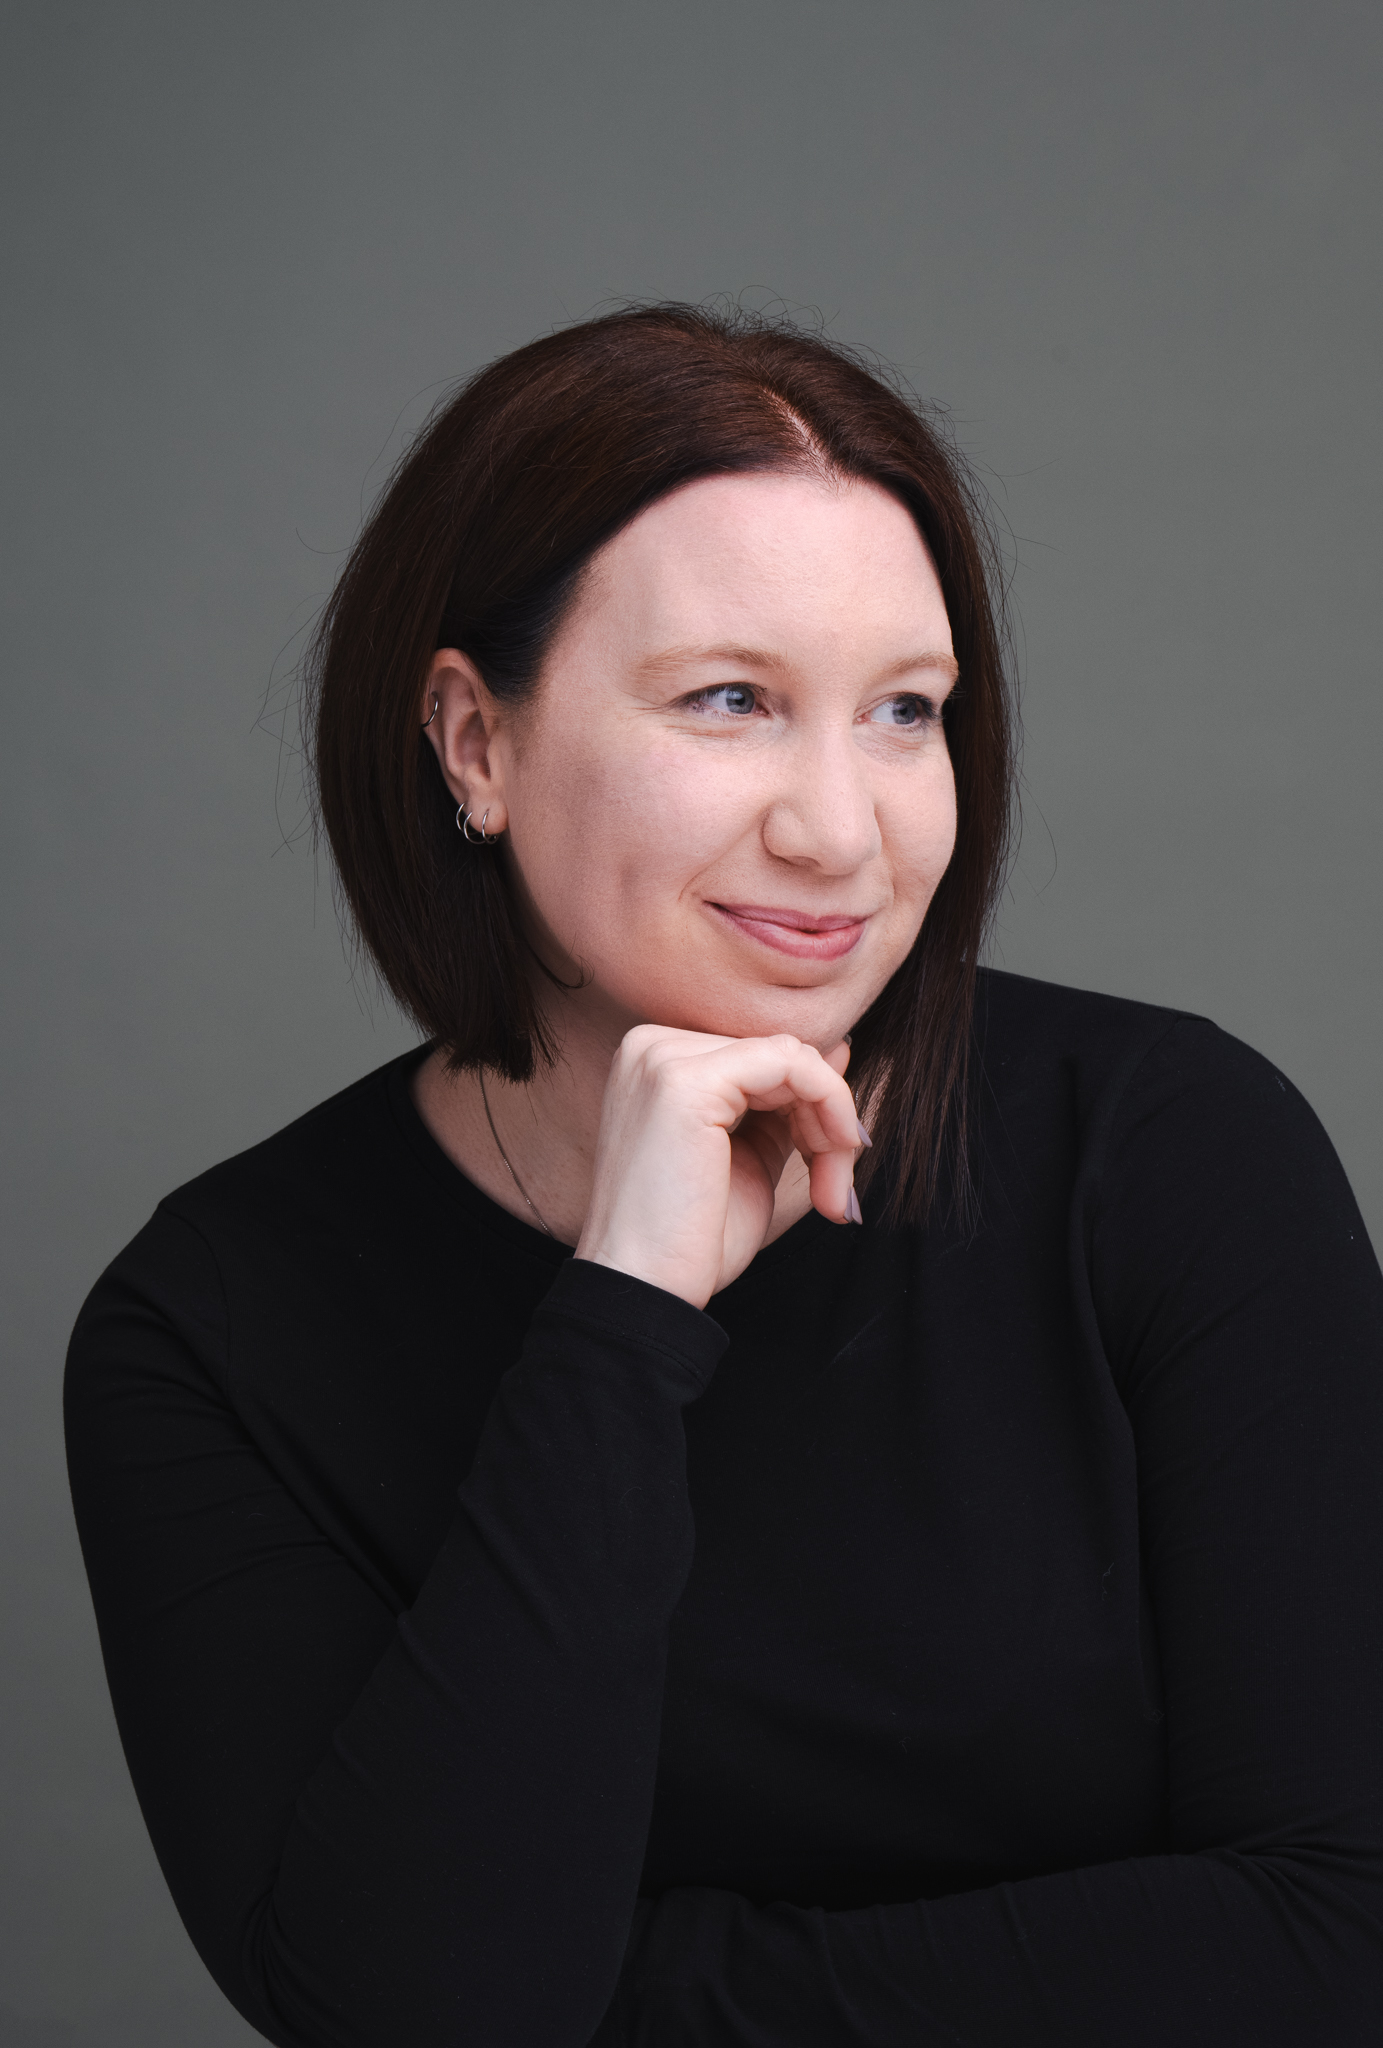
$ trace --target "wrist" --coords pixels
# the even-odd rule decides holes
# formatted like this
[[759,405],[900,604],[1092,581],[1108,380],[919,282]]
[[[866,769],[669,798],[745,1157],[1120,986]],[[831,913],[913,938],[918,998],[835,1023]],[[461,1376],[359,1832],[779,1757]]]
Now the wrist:
[[674,1263],[651,1259],[644,1250],[643,1254],[583,1235],[574,1252],[574,1258],[621,1273],[675,1296],[697,1310],[704,1310],[713,1290],[713,1282],[691,1274]]

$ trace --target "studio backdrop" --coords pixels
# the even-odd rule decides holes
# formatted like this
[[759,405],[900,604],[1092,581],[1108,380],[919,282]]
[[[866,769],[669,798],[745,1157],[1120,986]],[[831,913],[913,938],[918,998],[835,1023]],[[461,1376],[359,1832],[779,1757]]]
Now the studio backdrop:
[[113,1723],[64,1480],[58,1399],[65,1341],[86,1289],[168,1189],[278,1126],[414,1040],[342,948],[328,867],[312,847],[302,780],[294,664],[363,514],[409,437],[455,380],[536,334],[629,298],[742,298],[877,353],[948,414],[1005,533],[1025,722],[1023,835],[992,957],[1008,969],[1203,1012],[1268,1055],[1312,1100],[1342,1156],[1377,1242],[1383,1229],[1379,399],[1381,10],[1370,0],[1043,0],[512,1],[507,5],[230,0],[29,0],[5,10],[1,146],[6,161],[4,579],[5,1260],[0,2048],[231,2048],[253,2038],[204,1976],[174,1915],[134,1804]]

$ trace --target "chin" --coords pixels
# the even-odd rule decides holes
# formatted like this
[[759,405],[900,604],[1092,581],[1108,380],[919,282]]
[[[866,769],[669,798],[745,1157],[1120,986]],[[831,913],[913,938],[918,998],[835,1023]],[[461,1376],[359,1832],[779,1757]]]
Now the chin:
[[867,1005],[869,997],[862,991],[858,1002],[839,985],[804,989],[779,986],[751,988],[723,986],[718,990],[688,992],[648,1019],[677,1028],[730,1037],[752,1037],[788,1034],[825,1052],[833,1048]]

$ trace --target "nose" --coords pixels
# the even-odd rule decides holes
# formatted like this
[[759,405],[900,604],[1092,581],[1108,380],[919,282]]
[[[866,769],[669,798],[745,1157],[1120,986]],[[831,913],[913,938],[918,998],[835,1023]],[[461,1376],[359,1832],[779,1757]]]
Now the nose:
[[785,753],[783,778],[765,813],[762,828],[763,844],[773,857],[835,877],[853,873],[883,850],[866,763],[847,737],[823,732],[809,739],[805,735]]

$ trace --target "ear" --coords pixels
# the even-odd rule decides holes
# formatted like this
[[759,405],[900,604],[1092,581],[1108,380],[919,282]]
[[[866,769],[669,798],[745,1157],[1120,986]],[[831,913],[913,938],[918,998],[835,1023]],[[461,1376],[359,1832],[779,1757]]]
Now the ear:
[[458,650],[443,648],[434,654],[424,687],[419,722],[439,761],[447,786],[458,805],[463,804],[477,820],[489,811],[488,833],[493,837],[504,830],[508,821],[501,750],[496,750],[493,741],[500,722],[501,706],[487,689],[474,663]]

